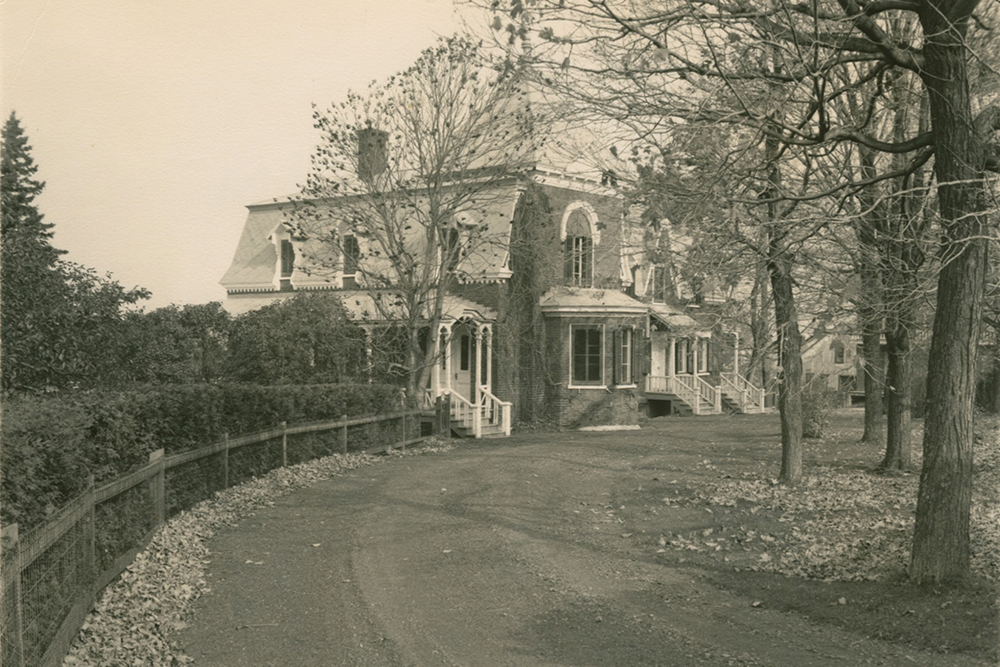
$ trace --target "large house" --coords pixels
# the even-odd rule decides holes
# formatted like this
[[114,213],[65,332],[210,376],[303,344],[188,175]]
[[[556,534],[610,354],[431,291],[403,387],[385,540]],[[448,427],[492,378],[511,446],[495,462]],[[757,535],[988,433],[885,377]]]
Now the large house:
[[[488,202],[468,223],[489,241],[462,255],[456,264],[437,333],[426,338],[441,349],[422,398],[427,404],[446,394],[450,399],[453,430],[463,434],[509,433],[511,421],[551,421],[565,428],[636,425],[641,414],[713,414],[725,410],[752,412],[763,410],[763,392],[742,378],[736,366],[739,354],[720,361],[718,334],[685,311],[674,297],[665,267],[652,265],[643,249],[645,230],[638,217],[628,215],[623,197],[608,184],[539,167],[495,182]],[[288,225],[289,202],[275,201],[252,205],[230,269],[221,281],[228,294],[226,306],[233,313],[245,312],[303,290],[323,290],[339,294],[353,316],[366,326],[377,326],[379,318],[373,316],[373,294],[360,279],[359,262],[365,262],[364,239],[353,240],[350,228],[341,229],[345,243],[337,270],[320,275],[301,265],[311,254],[307,241],[297,240]],[[339,225],[336,202],[330,203],[329,225]]]

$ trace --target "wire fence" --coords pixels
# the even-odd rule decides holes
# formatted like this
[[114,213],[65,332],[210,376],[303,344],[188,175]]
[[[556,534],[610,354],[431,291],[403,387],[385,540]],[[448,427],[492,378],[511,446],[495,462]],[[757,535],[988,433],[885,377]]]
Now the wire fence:
[[2,528],[0,542],[0,667],[47,667],[60,664],[99,593],[126,569],[165,520],[222,490],[286,465],[292,465],[336,453],[378,453],[423,441],[422,411],[409,411],[371,417],[280,426],[270,430],[225,440],[202,448],[164,457],[162,449],[150,455],[150,464],[96,489],[91,476],[86,492],[65,507],[48,522],[20,535],[16,524]]

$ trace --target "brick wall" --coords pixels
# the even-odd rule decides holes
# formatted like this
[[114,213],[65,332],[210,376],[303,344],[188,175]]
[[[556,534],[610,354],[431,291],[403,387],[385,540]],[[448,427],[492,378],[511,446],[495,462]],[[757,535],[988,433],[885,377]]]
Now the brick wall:
[[[637,424],[639,389],[619,389],[610,384],[613,359],[611,329],[623,325],[635,326],[638,357],[645,348],[643,317],[582,319],[544,318],[539,307],[539,299],[551,287],[564,284],[563,244],[560,239],[560,226],[565,208],[576,202],[587,202],[597,213],[601,238],[594,250],[594,287],[620,290],[620,255],[622,202],[617,199],[548,185],[528,184],[514,213],[510,252],[510,265],[513,275],[504,285],[457,285],[455,293],[497,310],[498,318],[494,332],[494,364],[495,390],[499,398],[514,402],[514,421],[553,421],[566,428],[592,424]],[[608,325],[605,338],[605,369],[609,389],[569,389],[569,322],[578,323],[594,322]],[[641,382],[641,362],[635,372],[637,382]]]
[[[636,357],[644,348],[644,316],[609,316],[605,317],[546,317],[546,346],[549,375],[560,380],[551,384],[546,403],[554,419],[561,427],[576,428],[583,426],[605,424],[637,424],[639,415],[640,386],[616,386],[613,381],[614,345],[613,330],[625,326],[632,327],[635,332]],[[603,325],[604,375],[604,386],[599,388],[576,388],[570,386],[570,345],[571,325]],[[641,364],[637,363],[633,370],[633,378],[636,385],[641,384]]]

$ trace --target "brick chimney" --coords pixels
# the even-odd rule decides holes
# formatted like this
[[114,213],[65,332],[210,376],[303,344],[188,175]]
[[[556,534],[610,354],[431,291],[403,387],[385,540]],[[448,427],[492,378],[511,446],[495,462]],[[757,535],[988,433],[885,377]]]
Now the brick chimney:
[[358,175],[362,180],[367,180],[377,176],[386,170],[387,163],[386,151],[388,134],[383,131],[371,128],[357,130],[358,144]]

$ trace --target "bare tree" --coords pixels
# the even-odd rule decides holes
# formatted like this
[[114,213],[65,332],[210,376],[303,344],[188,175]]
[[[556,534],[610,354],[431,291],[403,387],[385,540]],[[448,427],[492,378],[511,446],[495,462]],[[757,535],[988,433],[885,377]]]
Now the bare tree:
[[[766,164],[792,149],[828,150],[840,143],[858,144],[883,153],[905,156],[900,170],[878,174],[880,180],[911,174],[933,157],[942,233],[937,251],[941,264],[929,365],[924,452],[910,575],[917,582],[948,580],[968,573],[975,362],[983,305],[988,227],[987,171],[1000,171],[1000,151],[992,140],[1000,127],[1000,107],[988,104],[974,115],[969,72],[970,51],[967,36],[980,0],[952,2],[941,0],[818,0],[812,3],[696,0],[656,3],[639,0],[512,0],[508,6],[515,37],[539,27],[538,36],[551,46],[546,59],[556,67],[547,75],[554,83],[570,74],[600,75],[610,86],[583,88],[597,103],[626,117],[649,119],[664,126],[676,118],[689,122],[739,122],[764,134]],[[858,63],[870,63],[866,76],[875,78],[891,71],[911,71],[920,79],[929,98],[930,122],[926,128],[887,142],[874,137],[866,124],[844,123],[831,114],[831,101],[864,82],[848,70]],[[804,193],[771,177],[762,205],[824,197],[865,186],[865,179],[846,176],[836,185]],[[790,290],[785,254],[768,256],[777,312]],[[893,31],[898,17],[914,16],[920,28],[909,42]],[[708,105],[704,90],[726,90],[738,106]],[[794,334],[778,330],[794,343]],[[846,74],[849,86],[837,84]],[[797,369],[783,368],[787,378]],[[794,414],[782,423],[794,424]]]
[[344,286],[364,290],[356,298],[366,320],[396,327],[404,338],[399,365],[403,367],[411,396],[426,386],[437,355],[437,334],[447,296],[457,281],[479,278],[502,263],[506,254],[510,219],[503,220],[500,204],[514,201],[516,173],[531,164],[534,116],[516,69],[508,62],[490,62],[480,44],[463,37],[451,37],[424,52],[412,67],[382,83],[373,83],[365,93],[349,92],[345,101],[313,114],[321,139],[314,154],[312,170],[296,202],[294,220],[312,271],[344,280]]

